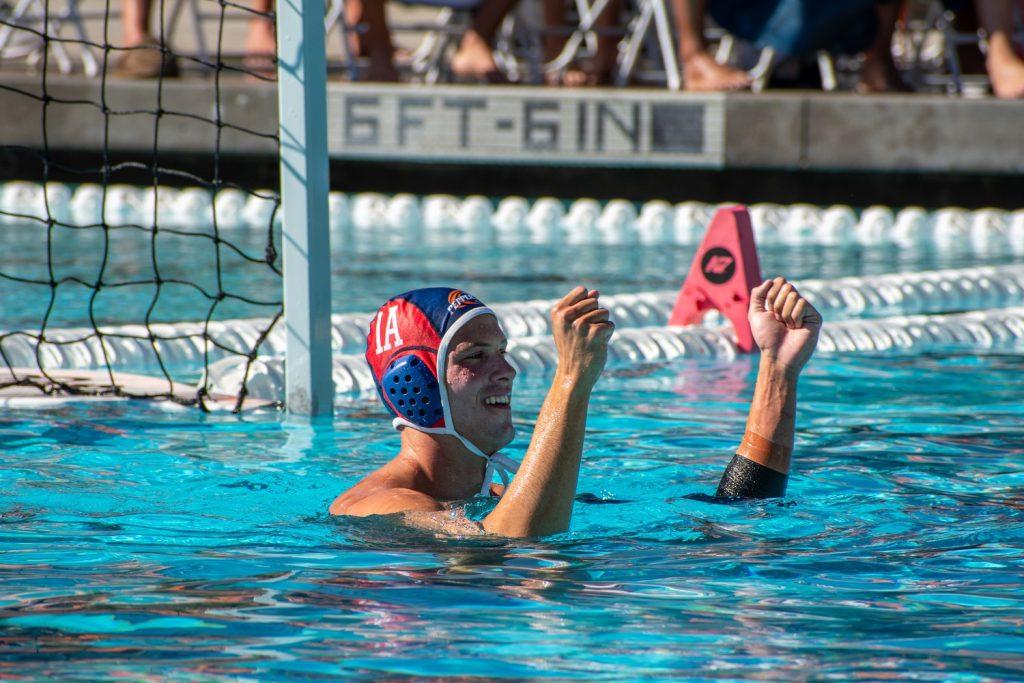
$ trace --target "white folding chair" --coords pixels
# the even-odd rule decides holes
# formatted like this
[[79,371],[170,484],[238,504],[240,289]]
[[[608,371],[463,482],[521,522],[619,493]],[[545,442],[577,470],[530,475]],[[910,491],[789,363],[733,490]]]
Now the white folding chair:
[[[947,9],[940,0],[918,1],[917,13],[907,24],[910,70],[916,85],[926,88],[938,88],[952,94],[964,95],[984,91],[989,86],[987,75],[964,75],[958,52],[959,46],[975,45],[983,54],[987,53],[988,41],[984,31],[970,32],[959,32],[955,25],[956,14]],[[929,68],[929,59],[926,54],[932,42],[929,35],[935,33],[941,34],[942,44],[940,61],[945,73],[935,68]],[[1016,1],[1013,6],[1015,30],[1012,38],[1019,45],[1024,43],[1024,4]]]
[[[55,2],[48,3],[43,0],[19,0],[0,25],[0,59],[26,59],[31,66],[43,61],[44,51],[48,45],[61,73],[71,73],[74,69],[74,61],[61,37],[65,29],[70,29],[72,36],[69,42],[77,42],[79,49],[78,59],[86,76],[93,77],[99,73],[99,64],[88,37],[84,23],[84,18],[78,7],[78,0],[64,0],[64,7],[55,11],[52,7]],[[57,39],[44,42],[40,33]],[[47,4],[52,8],[47,15]]]
[[[663,0],[635,0],[638,11],[629,22],[625,36],[620,44],[620,60],[614,81],[615,85],[626,86],[637,71],[637,62],[645,43],[652,43],[650,52],[655,55],[663,70],[667,87],[675,92],[681,89],[681,77],[674,40],[674,27]],[[653,39],[649,41],[653,30]]]
[[[516,33],[520,42],[530,45],[526,55],[527,70],[536,81],[543,81],[545,75],[562,73],[582,56],[595,54],[603,30],[596,24],[611,0],[573,0],[578,21],[569,30],[564,44],[558,55],[546,63],[541,56],[543,37],[549,31],[535,15],[536,3],[521,2],[515,17],[506,22],[499,37],[497,53],[507,60],[514,61],[520,56],[513,53]],[[634,10],[624,29],[610,29],[621,36],[613,79],[615,85],[626,85],[638,72],[640,59],[645,47],[660,68],[659,73],[670,89],[677,90],[681,87],[678,62],[673,37],[674,30],[664,0],[633,0]],[[510,22],[516,22],[516,27],[510,27]]]

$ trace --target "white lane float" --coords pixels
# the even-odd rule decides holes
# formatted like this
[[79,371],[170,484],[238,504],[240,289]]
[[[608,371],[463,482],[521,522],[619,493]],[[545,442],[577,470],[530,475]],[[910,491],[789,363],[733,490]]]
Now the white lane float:
[[[211,322],[208,328],[198,322],[151,325],[152,335],[141,325],[100,326],[103,348],[95,331],[90,328],[47,329],[43,340],[33,331],[0,333],[0,347],[12,366],[35,367],[37,346],[44,369],[94,369],[106,367],[108,361],[123,371],[150,373],[160,370],[153,344],[169,368],[194,368],[207,353],[212,362],[230,354],[223,347],[242,353],[270,326],[270,319],[253,318]],[[801,291],[830,322],[866,315],[881,316],[925,314],[945,311],[1024,306],[1024,265],[956,269],[796,282]],[[626,328],[663,326],[670,316],[678,292],[672,290],[603,296],[620,332]],[[552,299],[492,304],[510,338],[549,335],[549,315]],[[370,312],[332,315],[332,345],[335,354],[362,353]],[[270,331],[260,348],[260,354],[271,356],[284,352],[284,329],[279,325]],[[712,313],[704,320],[707,325],[718,325],[722,319]]]
[[[845,354],[917,354],[940,351],[981,352],[989,351],[1024,350],[1024,306],[1005,309],[982,310],[949,315],[898,316],[890,318],[849,320],[826,324],[821,332],[817,353],[822,355]],[[725,328],[676,327],[635,328],[618,331],[609,344],[608,365],[610,369],[685,358],[732,360],[737,354],[731,335]],[[246,359],[228,358],[211,365],[201,384],[210,392],[223,395],[238,395],[245,380],[248,396],[262,402],[282,402],[284,395],[284,359],[279,356],[261,358],[252,363],[246,376]],[[551,337],[545,336],[509,340],[508,358],[521,376],[551,375],[557,364],[557,352]],[[339,355],[333,359],[333,374],[338,401],[371,397],[375,391],[373,379],[363,357],[355,355]]]

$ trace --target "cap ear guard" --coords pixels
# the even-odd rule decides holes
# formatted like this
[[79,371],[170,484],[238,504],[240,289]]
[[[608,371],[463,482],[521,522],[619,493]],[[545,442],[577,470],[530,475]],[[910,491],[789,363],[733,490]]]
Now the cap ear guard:
[[414,355],[406,355],[395,359],[389,364],[381,380],[381,391],[388,405],[396,416],[405,420],[420,428],[429,429],[443,424],[444,415],[437,377],[422,359]]

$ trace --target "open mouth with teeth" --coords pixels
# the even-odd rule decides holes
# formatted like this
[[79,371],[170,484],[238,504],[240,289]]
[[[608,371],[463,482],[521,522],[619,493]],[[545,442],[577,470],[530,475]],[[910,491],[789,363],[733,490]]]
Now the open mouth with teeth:
[[511,398],[510,395],[503,395],[499,396],[490,396],[484,399],[484,404],[489,407],[496,408],[506,409],[510,407]]

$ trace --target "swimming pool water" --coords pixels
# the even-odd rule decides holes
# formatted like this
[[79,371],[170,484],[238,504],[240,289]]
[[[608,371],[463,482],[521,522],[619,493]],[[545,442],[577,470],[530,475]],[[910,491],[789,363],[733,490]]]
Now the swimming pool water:
[[[755,368],[749,357],[730,364],[689,360],[610,373],[594,394],[577,504],[570,532],[541,540],[442,540],[376,523],[330,519],[324,511],[335,495],[393,454],[398,443],[381,408],[369,403],[342,405],[334,421],[289,424],[273,411],[234,416],[132,402],[64,406],[44,411],[7,410],[0,419],[0,676],[74,679],[278,680],[409,679],[436,676],[500,679],[661,680],[673,679],[874,680],[896,675],[923,680],[1018,680],[1024,676],[1024,468],[1023,356],[930,355],[814,358],[802,378],[795,469],[786,501],[714,505],[685,497],[712,490],[742,431]],[[528,378],[513,393],[519,434],[507,453],[522,456],[545,386]]]
[[[726,364],[695,360],[617,370],[604,377],[593,402],[578,502],[570,532],[541,540],[439,539],[376,522],[331,519],[325,509],[334,496],[394,453],[398,440],[382,410],[372,402],[341,405],[335,420],[302,424],[268,411],[235,416],[136,402],[72,404],[41,410],[6,409],[0,420],[0,676],[42,679],[312,680],[447,677],[648,680],[688,678],[876,679],[895,674],[927,680],[1011,680],[1024,678],[1024,580],[1022,355],[929,355],[814,359],[802,380],[796,469],[787,500],[722,506],[686,497],[712,491],[742,432],[753,381],[751,358]],[[88,325],[90,313],[110,323],[204,319],[213,301],[194,286],[273,303],[263,308],[228,299],[217,304],[213,318],[269,316],[280,297],[280,278],[270,269],[223,248],[219,282],[210,240],[161,232],[154,261],[149,234],[133,230],[112,231],[104,263],[102,232],[58,229],[49,258],[38,226],[3,226],[0,287],[4,329],[39,328],[51,291],[9,277],[48,280],[51,261],[58,285],[49,327]],[[459,285],[490,302],[556,297],[581,280],[610,294],[678,287],[693,255],[684,247],[356,245],[333,242],[333,310],[370,311],[394,293],[430,284]],[[1006,253],[986,257],[879,249],[761,248],[762,271],[800,279],[1013,262]],[[536,378],[521,381],[513,397],[520,433],[508,453],[521,457],[546,387]],[[224,232],[251,259],[263,255],[265,235],[251,229]],[[469,513],[483,517],[489,503],[473,502]],[[155,273],[166,281],[156,298]]]

